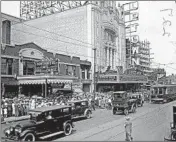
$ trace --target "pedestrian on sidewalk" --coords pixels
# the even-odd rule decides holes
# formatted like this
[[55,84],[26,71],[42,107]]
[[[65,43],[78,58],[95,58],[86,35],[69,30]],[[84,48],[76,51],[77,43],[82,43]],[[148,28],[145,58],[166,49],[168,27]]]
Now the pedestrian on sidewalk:
[[15,116],[15,104],[13,100],[12,105],[12,116]]
[[4,106],[4,117],[7,118],[7,106]]
[[130,117],[126,117],[125,127],[126,137],[126,141],[132,141],[133,139],[131,135],[132,133],[132,122],[130,121]]

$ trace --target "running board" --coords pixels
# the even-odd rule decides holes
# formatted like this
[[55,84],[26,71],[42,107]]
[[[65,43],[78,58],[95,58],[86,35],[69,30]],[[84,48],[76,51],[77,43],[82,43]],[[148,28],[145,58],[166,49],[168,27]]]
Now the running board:
[[54,133],[41,137],[38,138],[40,139],[44,139],[52,137],[57,135],[65,133],[63,132],[65,131],[60,131],[55,133]]

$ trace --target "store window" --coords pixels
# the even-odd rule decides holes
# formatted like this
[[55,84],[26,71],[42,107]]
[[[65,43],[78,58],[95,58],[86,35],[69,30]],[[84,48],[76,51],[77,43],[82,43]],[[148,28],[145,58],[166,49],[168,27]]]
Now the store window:
[[8,59],[7,62],[7,73],[8,75],[12,75],[12,71],[13,59]]
[[67,75],[69,75],[68,69],[68,65],[65,65],[66,76]]
[[2,75],[6,75],[7,73],[7,60],[3,58],[1,58],[1,73]]
[[90,72],[91,71],[87,70],[87,79],[90,79]]
[[85,70],[82,70],[82,79],[85,79]]
[[76,76],[76,68],[77,67],[73,66],[73,75]]
[[1,58],[1,74],[6,75],[12,75],[13,73],[13,59],[7,59]]
[[29,61],[25,60],[24,62],[23,60],[23,75],[34,75],[35,73],[35,62],[33,61]]

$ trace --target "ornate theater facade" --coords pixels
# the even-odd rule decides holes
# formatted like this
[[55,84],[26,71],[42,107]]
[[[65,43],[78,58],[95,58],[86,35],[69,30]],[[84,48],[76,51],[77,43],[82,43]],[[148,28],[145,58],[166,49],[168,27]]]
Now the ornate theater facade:
[[[33,42],[38,45],[42,48],[50,52],[80,57],[81,60],[86,60],[91,62],[91,66],[90,73],[93,78],[94,68],[94,60],[96,63],[96,71],[100,72],[104,72],[108,69],[112,70],[116,70],[118,66],[122,66],[124,71],[126,68],[126,56],[125,33],[124,14],[123,10],[120,5],[116,5],[116,1],[99,1],[89,2],[89,1],[71,8],[66,9],[62,9],[59,11],[48,14],[42,14],[46,16],[40,16],[33,18],[28,17],[22,22],[12,25],[11,38],[13,44],[23,44]],[[96,58],[93,57],[96,48]],[[93,82],[91,86],[91,92],[93,89]]]

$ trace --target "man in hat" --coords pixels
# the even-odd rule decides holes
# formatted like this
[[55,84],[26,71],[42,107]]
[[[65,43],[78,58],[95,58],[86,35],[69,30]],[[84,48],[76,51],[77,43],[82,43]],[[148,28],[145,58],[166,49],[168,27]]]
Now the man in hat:
[[131,135],[132,131],[132,122],[130,121],[130,117],[126,117],[125,127],[126,137],[126,141],[132,141],[133,139]]

